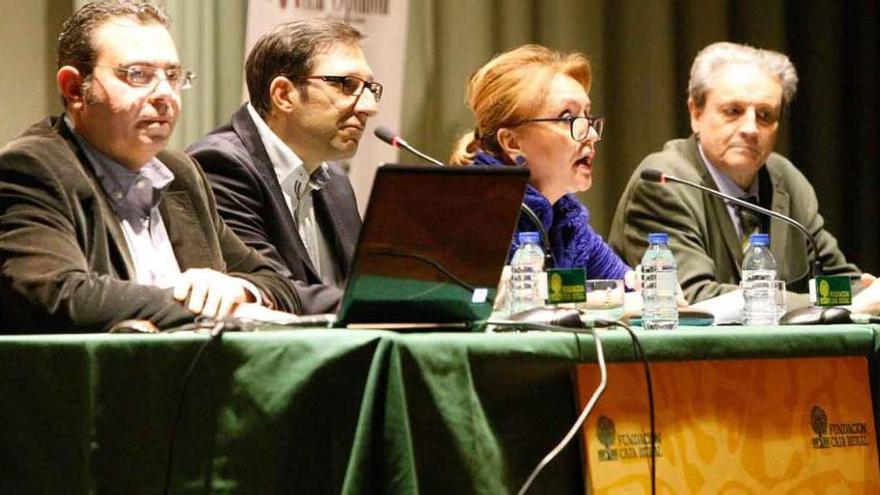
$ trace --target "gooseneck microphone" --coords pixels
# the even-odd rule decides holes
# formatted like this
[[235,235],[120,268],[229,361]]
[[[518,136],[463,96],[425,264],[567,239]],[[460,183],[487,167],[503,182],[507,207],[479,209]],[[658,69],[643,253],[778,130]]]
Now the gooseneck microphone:
[[737,205],[783,221],[795,227],[802,232],[804,236],[807,240],[813,252],[815,257],[811,267],[811,277],[815,278],[822,275],[822,267],[818,249],[814,238],[804,226],[790,217],[768,209],[755,205],[751,203],[704,186],[694,182],[672,176],[655,169],[646,169],[641,172],[640,176],[642,180],[664,184],[667,182],[673,182],[693,187]]
[[412,146],[406,141],[388,128],[383,126],[378,126],[374,132],[375,136],[384,142],[394,147],[399,149],[401,148],[435,165],[444,166],[443,163],[423,153]]
[[[440,166],[445,166],[445,164],[434,158],[418,150],[393,131],[384,126],[378,126],[374,132],[375,136],[384,142],[396,148],[405,150],[433,164]],[[536,213],[525,203],[521,203],[520,209],[538,229],[541,235],[542,243],[545,256],[545,268],[553,268],[555,264],[546,230]]]

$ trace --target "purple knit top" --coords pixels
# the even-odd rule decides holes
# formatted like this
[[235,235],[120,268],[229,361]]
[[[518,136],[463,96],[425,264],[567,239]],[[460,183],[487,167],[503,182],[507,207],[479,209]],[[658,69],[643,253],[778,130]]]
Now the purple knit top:
[[[541,221],[547,233],[556,268],[585,267],[587,279],[623,279],[625,273],[631,269],[590,226],[588,209],[572,194],[566,194],[553,205],[533,186],[527,185],[524,200],[525,204],[533,210]],[[478,152],[473,163],[479,165],[508,166],[492,155],[482,152]],[[526,216],[522,215],[518,223],[516,232],[538,230]],[[509,258],[519,245],[515,234],[511,246]]]

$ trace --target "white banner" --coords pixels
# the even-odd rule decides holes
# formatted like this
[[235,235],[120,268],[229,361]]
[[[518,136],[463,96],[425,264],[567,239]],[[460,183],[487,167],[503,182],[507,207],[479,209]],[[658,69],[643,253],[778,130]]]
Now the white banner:
[[358,203],[362,214],[366,205],[376,168],[383,163],[396,162],[397,154],[395,149],[373,137],[373,129],[381,124],[395,130],[400,129],[405,50],[408,19],[408,0],[249,0],[245,58],[258,38],[277,24],[293,20],[316,17],[325,17],[345,21],[367,35],[363,48],[376,80],[384,85],[384,91],[378,114],[369,120],[357,153],[351,161],[349,175],[358,198]]

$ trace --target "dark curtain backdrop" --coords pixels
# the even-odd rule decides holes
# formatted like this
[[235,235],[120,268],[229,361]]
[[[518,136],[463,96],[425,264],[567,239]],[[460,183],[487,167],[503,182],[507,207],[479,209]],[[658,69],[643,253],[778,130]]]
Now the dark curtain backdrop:
[[878,0],[835,2],[808,0],[673,1],[561,0],[413,0],[411,4],[403,131],[409,141],[437,157],[448,158],[454,139],[473,126],[473,119],[462,101],[467,77],[494,54],[531,42],[566,51],[584,51],[594,64],[593,109],[607,116],[606,137],[600,145],[593,188],[582,196],[591,211],[593,228],[606,234],[616,203],[632,171],[645,155],[659,149],[666,140],[691,134],[685,103],[689,68],[698,50],[713,41],[729,40],[785,52],[792,58],[800,77],[797,96],[782,125],[777,150],[790,158],[815,185],[827,226],[838,238],[846,254],[866,271],[880,272],[880,226],[876,195],[880,188],[880,106],[877,56],[880,51],[880,28]]

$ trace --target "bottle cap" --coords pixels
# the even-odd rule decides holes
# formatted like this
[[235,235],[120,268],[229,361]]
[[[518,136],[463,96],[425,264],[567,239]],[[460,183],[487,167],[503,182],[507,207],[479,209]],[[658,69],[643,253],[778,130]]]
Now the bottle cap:
[[540,240],[540,236],[538,232],[518,232],[517,238],[520,244],[524,244],[529,243],[538,244]]
[[770,241],[769,234],[763,233],[756,233],[750,235],[749,241],[750,245],[755,246],[769,246]]
[[648,244],[664,244],[668,243],[668,233],[648,233]]

